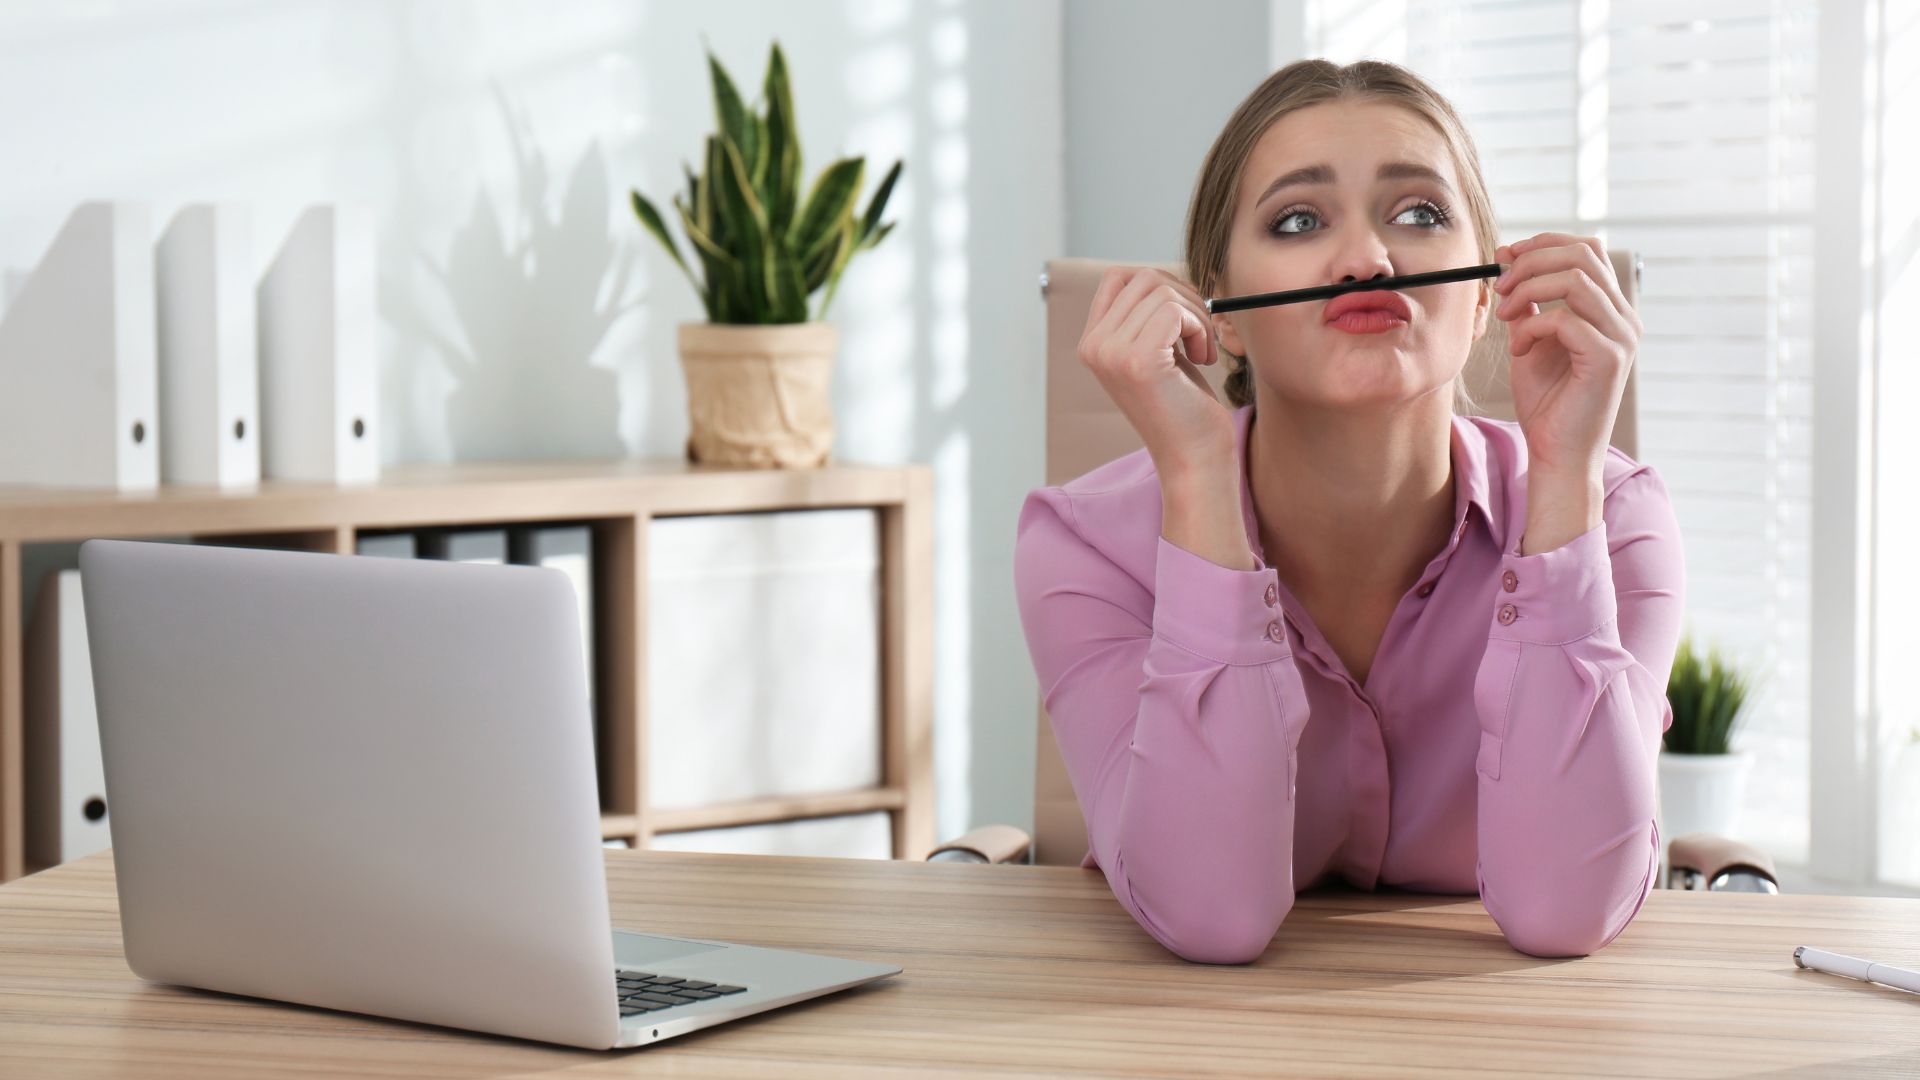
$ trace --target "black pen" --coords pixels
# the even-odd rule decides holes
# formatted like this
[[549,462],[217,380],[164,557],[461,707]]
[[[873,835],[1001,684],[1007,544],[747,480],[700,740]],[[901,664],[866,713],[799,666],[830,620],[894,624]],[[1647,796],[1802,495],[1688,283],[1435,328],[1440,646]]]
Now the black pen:
[[1506,270],[1508,264],[1490,263],[1479,265],[1393,277],[1351,282],[1285,291],[1208,299],[1204,302],[1209,315],[1255,308],[1331,298],[1350,292],[1401,288],[1496,277]]

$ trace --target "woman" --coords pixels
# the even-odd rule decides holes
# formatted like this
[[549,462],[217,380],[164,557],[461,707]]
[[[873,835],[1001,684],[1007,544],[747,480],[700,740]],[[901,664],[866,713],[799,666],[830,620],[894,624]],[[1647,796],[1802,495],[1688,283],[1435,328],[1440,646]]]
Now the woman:
[[[1020,520],[1015,574],[1023,624],[1050,718],[1088,825],[1090,853],[1120,901],[1159,942],[1191,961],[1242,962],[1261,956],[1301,889],[1335,876],[1362,887],[1477,894],[1512,946],[1534,956],[1581,956],[1605,945],[1630,921],[1652,886],[1660,840],[1654,823],[1656,750],[1671,716],[1663,694],[1679,634],[1684,570],[1678,528],[1661,478],[1608,444],[1641,329],[1597,240],[1548,232],[1500,247],[1473,145],[1452,107],[1419,77],[1388,63],[1307,60],[1277,71],[1235,111],[1204,161],[1186,223],[1191,284],[1143,267],[1109,272],[1090,311],[1079,354],[1143,439],[1145,449],[1027,498]],[[1493,262],[1511,263],[1503,277],[1208,316],[1201,299]],[[1454,402],[1470,347],[1493,317],[1507,321],[1518,423],[1460,416]],[[1227,363],[1226,405],[1216,400],[1192,364]]]

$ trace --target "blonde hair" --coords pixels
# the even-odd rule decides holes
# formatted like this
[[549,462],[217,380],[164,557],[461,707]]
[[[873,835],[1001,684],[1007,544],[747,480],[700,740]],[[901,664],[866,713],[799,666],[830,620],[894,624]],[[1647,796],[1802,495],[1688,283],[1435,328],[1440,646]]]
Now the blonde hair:
[[[1215,296],[1224,271],[1237,194],[1253,147],[1270,126],[1293,111],[1324,102],[1354,100],[1400,105],[1426,120],[1439,132],[1452,154],[1476,237],[1482,262],[1493,262],[1497,235],[1491,202],[1472,139],[1452,105],[1424,79],[1404,68],[1385,61],[1361,60],[1344,66],[1319,58],[1296,61],[1273,73],[1239,105],[1213,143],[1202,164],[1189,206],[1186,228],[1186,267],[1201,294]],[[1227,364],[1226,393],[1235,408],[1253,403],[1254,396],[1247,358],[1219,349]],[[1454,381],[1455,412],[1470,412],[1473,406],[1463,376]]]

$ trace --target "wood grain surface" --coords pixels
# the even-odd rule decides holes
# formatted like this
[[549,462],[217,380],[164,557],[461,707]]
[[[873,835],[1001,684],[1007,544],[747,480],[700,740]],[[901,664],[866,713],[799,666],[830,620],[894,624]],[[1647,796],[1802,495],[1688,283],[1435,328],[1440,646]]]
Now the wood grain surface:
[[1573,1075],[1578,1076],[1920,1076],[1920,996],[1795,968],[1790,950],[1805,943],[1905,966],[1920,966],[1920,900],[1794,895],[1777,897],[1657,890],[1617,941],[1588,958],[1541,961],[1510,949],[1476,898],[1322,890],[1303,895],[1262,960],[1238,968],[1187,964],[1163,950],[1125,916],[1096,871],[1060,867],[994,866],[608,851],[615,923],[628,929],[817,951],[902,965],[900,977],[635,1051],[594,1053],[143,983],[123,963],[110,851],[0,887],[0,1077],[208,1078],[302,1075],[381,1077],[635,1076],[816,1077],[980,1075],[1199,1076]]

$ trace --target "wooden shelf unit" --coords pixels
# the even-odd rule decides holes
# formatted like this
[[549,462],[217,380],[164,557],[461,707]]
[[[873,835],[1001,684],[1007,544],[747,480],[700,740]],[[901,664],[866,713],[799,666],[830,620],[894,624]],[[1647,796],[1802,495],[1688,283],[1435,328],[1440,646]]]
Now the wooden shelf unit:
[[[197,541],[351,554],[360,531],[556,522],[591,524],[593,531],[596,705],[599,712],[603,838],[625,837],[640,847],[657,833],[882,811],[891,814],[894,857],[920,859],[934,846],[932,748],[932,474],[929,467],[835,465],[813,470],[742,470],[633,459],[603,462],[545,462],[399,466],[369,484],[341,485],[271,481],[240,491],[168,486],[142,493],[0,486],[0,882],[24,874],[23,664],[25,591],[38,585],[21,579],[23,545],[111,538],[192,537]],[[765,798],[714,806],[655,810],[647,806],[646,573],[648,522],[655,517],[826,508],[874,508],[880,521],[881,643],[881,784],[868,790]]]

